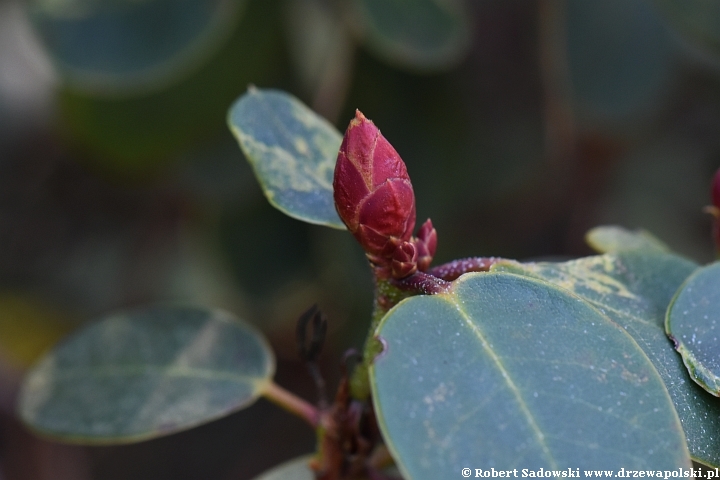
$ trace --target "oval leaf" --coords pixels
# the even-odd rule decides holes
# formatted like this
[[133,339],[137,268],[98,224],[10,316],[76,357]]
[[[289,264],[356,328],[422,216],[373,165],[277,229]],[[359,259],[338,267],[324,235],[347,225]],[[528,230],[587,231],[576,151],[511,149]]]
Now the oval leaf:
[[717,2],[701,0],[653,0],[655,4],[669,25],[687,41],[689,45],[696,47],[702,54],[696,56],[700,58],[707,57],[716,65],[720,52],[720,4]]
[[567,59],[570,79],[580,112],[605,120],[633,118],[653,111],[658,100],[669,87],[674,74],[674,59],[671,38],[661,20],[652,7],[645,0],[607,0],[600,2],[568,2],[566,15],[567,33]]
[[471,30],[464,0],[415,0],[410,2],[405,0],[355,0],[355,18],[359,23],[363,38],[367,45],[380,56],[391,62],[411,69],[431,71],[450,68],[460,61],[467,52],[470,45]]
[[25,379],[19,398],[19,412],[22,419],[38,433],[61,441],[89,444],[110,444],[140,441],[180,431],[221,417],[252,404],[274,373],[274,358],[264,338],[252,328],[222,311],[191,307],[156,307],[144,310],[114,315],[84,328],[59,345],[38,364]]
[[309,467],[309,462],[312,458],[312,456],[302,456],[279,465],[265,472],[259,476],[254,478],[254,480],[315,480],[316,478],[314,473]]
[[335,165],[342,138],[341,134],[329,123],[291,95],[279,91],[251,88],[232,105],[228,115],[228,124],[252,166],[266,196],[271,204],[287,215],[307,222],[342,229],[346,229],[335,209],[332,184]]
[[472,466],[561,470],[571,468],[689,468],[690,462],[682,430],[666,390],[655,369],[630,336],[586,302],[547,282],[506,273],[464,274],[448,294],[413,297],[402,302],[385,317],[377,331],[386,348],[372,365],[373,397],[383,433],[406,478],[421,479],[449,478]]
[[680,354],[693,380],[714,396],[720,396],[720,342],[718,338],[720,331],[720,261],[697,270],[678,291],[667,312],[666,325],[667,334],[673,339],[676,349]]
[[666,385],[685,432],[690,452],[694,460],[706,465],[720,466],[720,436],[716,434],[720,429],[720,403],[691,380],[679,355],[675,353],[665,333],[664,325],[667,306],[678,288],[697,267],[694,263],[674,255],[655,252],[628,252],[619,254],[589,257],[565,263],[539,263],[504,265],[499,269],[536,276],[568,289],[602,311],[630,334],[652,362]]
[[245,0],[148,0],[144,1],[122,0],[101,1],[91,0],[38,0],[33,2],[30,11],[33,23],[51,58],[66,80],[72,83],[75,88],[101,93],[113,93],[161,86],[196,67],[221,44],[237,21]]
[[635,250],[646,251],[669,252],[670,250],[664,243],[645,230],[638,230],[632,231],[619,226],[600,226],[592,229],[586,234],[586,240],[589,246],[599,253],[616,253]]

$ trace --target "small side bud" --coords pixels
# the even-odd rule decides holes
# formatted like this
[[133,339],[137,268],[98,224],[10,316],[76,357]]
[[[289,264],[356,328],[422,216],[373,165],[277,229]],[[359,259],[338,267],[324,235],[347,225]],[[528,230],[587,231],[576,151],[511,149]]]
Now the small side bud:
[[391,269],[392,277],[396,279],[402,279],[415,273],[418,269],[417,264],[417,251],[414,244],[410,242],[404,242],[395,250],[391,264]]
[[392,261],[394,253],[401,244],[410,240],[415,223],[415,201],[413,189],[404,163],[393,147],[381,134],[378,128],[360,112],[356,110],[356,116],[349,124],[339,151],[333,181],[335,206],[340,217],[361,245],[372,262],[386,272]]
[[418,270],[422,272],[427,271],[432,261],[436,251],[437,245],[437,233],[430,219],[427,219],[420,228],[417,234],[417,237],[412,240],[415,245],[418,253]]

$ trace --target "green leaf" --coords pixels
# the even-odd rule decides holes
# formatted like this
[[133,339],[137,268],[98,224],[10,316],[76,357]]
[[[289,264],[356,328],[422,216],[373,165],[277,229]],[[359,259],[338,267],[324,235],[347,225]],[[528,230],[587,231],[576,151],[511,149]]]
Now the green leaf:
[[302,456],[279,465],[265,472],[259,476],[254,478],[254,480],[315,480],[314,472],[309,468],[308,464],[312,456]]
[[586,241],[594,250],[600,253],[617,253],[636,250],[645,251],[670,252],[670,249],[664,243],[645,230],[638,230],[632,231],[619,226],[600,226],[592,229],[586,234]]
[[225,312],[200,308],[167,306],[113,315],[80,330],[54,349],[26,377],[19,397],[19,413],[24,422],[39,434],[67,442],[89,444],[114,444],[140,441],[177,432],[227,415],[250,405],[262,392],[274,373],[274,358],[264,338],[251,327]]
[[[202,67],[180,81],[149,95],[138,95],[130,97],[99,96],[64,85],[58,92],[58,123],[67,140],[89,154],[77,159],[96,169],[100,169],[110,174],[134,177],[152,175],[202,143],[216,139],[226,128],[225,115],[228,105],[237,97],[238,89],[252,81],[271,83],[287,76],[282,32],[279,17],[280,9],[277,1],[248,2],[242,13],[242,18],[229,39]],[[144,0],[136,4],[151,3],[152,0]]]
[[689,449],[693,459],[707,465],[720,466],[720,436],[716,432],[720,431],[720,402],[691,381],[679,355],[675,353],[665,333],[664,324],[667,307],[678,288],[697,266],[692,262],[671,254],[638,251],[609,255],[595,256],[564,263],[504,264],[500,269],[536,276],[556,284],[571,291],[592,304],[626,330],[649,357],[666,385],[686,434]]
[[708,57],[714,65],[720,52],[720,3],[704,0],[654,0],[655,5],[668,23],[678,33],[696,50],[700,50],[702,55],[695,54],[697,58]]
[[462,468],[477,466],[560,470],[570,468],[637,468],[670,469],[691,465],[681,427],[661,378],[632,338],[590,304],[545,281],[506,273],[466,274],[456,281],[450,293],[431,296],[416,296],[402,302],[387,314],[376,332],[386,347],[371,368],[373,396],[381,429],[405,478],[422,479],[450,478],[459,474]]
[[105,94],[114,94],[161,87],[197,67],[221,45],[236,24],[245,2],[241,0],[153,0],[146,1],[120,0],[99,1],[92,0],[38,0],[30,4],[31,19],[51,58],[65,80],[78,89]]
[[413,70],[434,71],[447,69],[457,64],[466,54],[470,45],[471,32],[466,5],[463,0],[354,0],[356,18],[364,41],[377,54],[390,62]]
[[335,165],[342,136],[331,124],[313,112],[295,97],[283,92],[272,90],[263,90],[252,87],[233,104],[228,114],[228,124],[253,168],[264,192],[270,203],[284,213],[296,219],[340,229],[345,228],[335,209],[332,184]]
[[680,288],[668,308],[665,327],[668,335],[674,340],[676,350],[680,353],[691,377],[703,388],[715,396],[720,396],[720,342],[715,327],[720,331],[718,323],[720,319],[720,262],[715,262],[694,272]]
[[647,116],[656,111],[657,104],[670,86],[676,71],[672,40],[662,20],[649,3],[643,0],[605,0],[601,2],[568,2],[565,13],[567,56],[567,67],[578,113],[582,116],[592,115],[595,121],[630,120],[642,115]]

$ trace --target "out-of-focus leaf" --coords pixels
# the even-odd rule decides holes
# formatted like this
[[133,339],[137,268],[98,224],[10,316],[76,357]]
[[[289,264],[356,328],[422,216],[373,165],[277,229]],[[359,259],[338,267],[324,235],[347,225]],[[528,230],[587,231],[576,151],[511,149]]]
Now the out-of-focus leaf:
[[670,84],[673,54],[669,37],[654,9],[643,0],[608,0],[600,2],[567,2],[567,29],[568,61],[573,88],[579,102],[590,113],[601,117],[622,118],[652,107],[658,96]]
[[315,473],[307,466],[312,456],[303,456],[283,463],[265,472],[253,480],[315,480]]
[[15,292],[3,292],[0,296],[0,355],[19,366],[24,368],[29,366],[42,354],[49,349],[74,326],[63,313],[42,305],[37,299]]
[[197,145],[199,141],[214,139],[224,130],[227,107],[244,87],[251,82],[272,82],[285,76],[283,40],[277,0],[266,0],[261,2],[250,2],[232,36],[216,54],[201,68],[180,82],[155,93],[129,98],[108,98],[89,95],[68,87],[59,92],[60,117],[62,130],[69,142],[89,153],[80,158],[95,168],[126,175],[146,175],[160,168],[177,154]]
[[450,68],[459,62],[467,52],[471,38],[471,29],[467,7],[463,0],[353,0],[356,26],[366,45],[375,53],[389,62],[412,70],[427,71],[435,71]]
[[30,5],[31,18],[48,52],[64,78],[76,88],[97,93],[118,93],[155,88],[177,80],[182,73],[188,72],[202,63],[231,31],[246,0],[146,0],[142,1],[122,0],[34,0]]
[[336,119],[348,89],[354,54],[354,45],[349,32],[337,14],[328,3],[321,0],[292,0],[286,3],[286,17],[288,45],[294,66],[304,90],[312,99],[311,105],[314,110],[327,118]]
[[690,461],[682,428],[663,382],[646,356],[629,335],[589,303],[548,282],[506,273],[462,275],[448,294],[410,297],[388,313],[376,332],[386,347],[371,367],[373,398],[382,431],[405,478],[422,479],[449,478],[470,465],[492,465],[502,470],[516,467],[557,470],[572,468],[688,468]]
[[669,306],[665,325],[667,333],[674,341],[676,349],[680,354],[693,380],[713,395],[720,397],[720,342],[718,338],[720,330],[720,261],[695,271],[680,288]]
[[335,209],[332,182],[337,155],[342,139],[341,134],[330,124],[294,97],[284,92],[258,89],[253,87],[233,104],[228,114],[228,124],[251,164],[269,202],[284,213],[299,220],[341,229],[345,228]]
[[720,431],[720,402],[703,390],[690,379],[679,355],[675,353],[664,331],[665,311],[677,289],[698,266],[692,262],[671,254],[656,252],[631,251],[612,255],[595,256],[564,263],[503,264],[498,269],[536,276],[567,289],[589,302],[627,331],[650,359],[665,383],[685,431],[689,449],[693,459],[707,465],[720,466],[720,437],[715,432]]
[[655,4],[667,22],[679,33],[692,44],[704,51],[712,54],[716,59],[720,53],[720,3],[710,0],[653,0]]
[[600,226],[592,229],[586,235],[586,241],[594,250],[600,253],[617,253],[636,250],[641,251],[648,251],[669,252],[670,250],[664,243],[645,230],[637,230],[633,231],[617,226]]
[[138,311],[114,315],[84,328],[62,343],[38,363],[25,380],[19,398],[19,412],[22,419],[36,432],[65,442],[89,444],[114,444],[140,441],[180,431],[224,416],[249,405],[260,395],[274,372],[274,357],[263,337],[247,324],[222,311],[191,307],[156,307]]

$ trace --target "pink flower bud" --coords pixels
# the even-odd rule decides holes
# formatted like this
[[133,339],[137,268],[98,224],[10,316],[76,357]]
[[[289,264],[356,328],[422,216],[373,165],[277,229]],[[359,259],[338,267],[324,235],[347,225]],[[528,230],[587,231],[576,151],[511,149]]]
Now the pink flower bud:
[[417,251],[414,244],[410,242],[404,242],[397,247],[393,255],[391,265],[391,271],[393,278],[400,279],[407,277],[413,274],[417,271]]
[[373,123],[365,118],[359,110],[349,125],[339,151],[333,181],[335,205],[341,219],[362,246],[373,263],[380,267],[389,267],[397,248],[410,239],[415,223],[415,201],[412,186],[404,163],[398,154]]
[[417,234],[417,238],[412,239],[417,251],[418,259],[418,270],[425,272],[429,267],[435,254],[437,246],[437,233],[430,219],[427,219],[420,228]]

